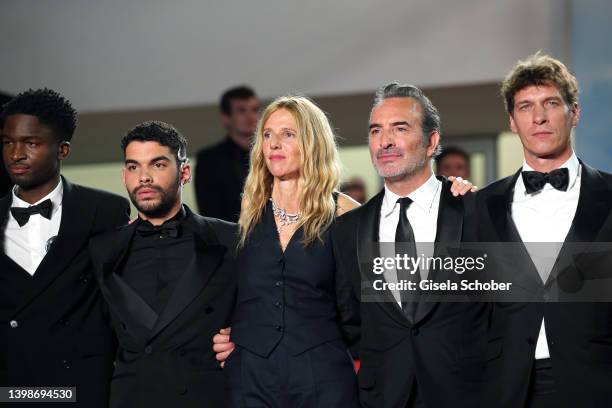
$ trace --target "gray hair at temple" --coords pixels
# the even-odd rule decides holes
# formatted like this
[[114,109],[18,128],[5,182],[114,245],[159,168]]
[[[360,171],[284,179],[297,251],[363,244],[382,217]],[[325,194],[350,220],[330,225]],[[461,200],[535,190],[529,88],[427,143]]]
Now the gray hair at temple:
[[[422,119],[422,128],[423,132],[422,141],[423,146],[429,145],[429,139],[432,132],[436,132],[441,135],[440,116],[438,110],[424,93],[416,86],[409,84],[401,84],[397,82],[392,82],[379,88],[376,92],[372,109],[386,99],[393,98],[412,98],[418,102],[422,109],[423,114]],[[442,151],[440,143],[432,157],[438,156]]]

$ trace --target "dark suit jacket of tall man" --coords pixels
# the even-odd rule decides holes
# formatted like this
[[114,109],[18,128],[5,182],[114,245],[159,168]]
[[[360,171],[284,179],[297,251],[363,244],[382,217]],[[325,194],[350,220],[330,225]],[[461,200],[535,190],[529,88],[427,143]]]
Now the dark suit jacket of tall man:
[[[417,381],[420,393],[426,407],[442,408],[447,407],[473,407],[477,405],[479,387],[484,367],[484,339],[487,311],[487,306],[480,303],[453,303],[429,302],[419,304],[414,322],[408,320],[397,303],[391,297],[385,302],[361,302],[361,342],[359,352],[361,363],[359,374],[360,399],[364,407],[405,407],[411,397],[413,379]],[[372,252],[370,248],[378,242],[380,211],[384,195],[384,190],[363,205],[338,219],[332,234],[336,256],[340,257],[343,269],[351,275],[355,290],[360,291],[362,280],[372,281],[376,278],[364,257],[369,257]],[[453,197],[450,191],[450,182],[442,178],[443,184],[440,199],[437,228],[436,243],[459,244],[464,230],[467,226],[463,222],[469,195],[463,198]],[[437,245],[433,254],[440,255],[443,245]]]
[[220,329],[228,326],[235,301],[235,253],[237,232],[236,225],[216,219],[206,218],[193,213],[185,206],[187,213],[186,222],[190,222],[194,235],[194,260],[179,279],[165,307],[158,316],[139,294],[126,283],[119,273],[136,230],[136,223],[94,238],[90,243],[90,250],[96,266],[96,275],[105,299],[109,306],[119,342],[119,347],[111,387],[111,407],[225,407],[226,388],[224,376],[212,350],[212,338]]
[[209,217],[213,217],[232,222],[236,222],[240,213],[241,195],[244,183],[248,173],[249,163],[249,151],[241,148],[227,136],[222,142],[202,150],[197,154],[195,177],[195,191],[200,214]]
[[[516,257],[512,267],[523,283],[524,287],[536,294],[541,294],[543,303],[495,303],[492,311],[487,348],[488,362],[483,407],[515,408],[524,406],[528,393],[537,340],[543,317],[546,325],[546,333],[558,398],[556,407],[599,407],[612,406],[612,304],[603,302],[593,303],[568,303],[544,302],[547,296],[554,295],[571,277],[588,277],[590,270],[577,270],[572,266],[562,272],[554,267],[545,285],[525,249],[522,257]],[[580,193],[577,210],[564,243],[580,242],[585,243],[612,242],[612,175],[595,169],[581,162],[582,166]],[[522,242],[511,216],[514,186],[520,174],[520,170],[513,175],[495,182],[477,193],[475,217],[477,237],[482,242]],[[567,248],[562,247],[559,258]]]
[[[93,268],[87,247],[91,236],[127,223],[130,209],[128,201],[116,195],[73,184],[62,178],[63,186],[62,213],[58,236],[33,276],[24,270],[5,254],[3,248],[0,257],[0,385],[45,386],[77,386],[77,403],[68,403],[69,407],[107,407],[109,387],[116,343],[93,272]],[[0,199],[0,225],[5,229],[12,198],[10,194]]]

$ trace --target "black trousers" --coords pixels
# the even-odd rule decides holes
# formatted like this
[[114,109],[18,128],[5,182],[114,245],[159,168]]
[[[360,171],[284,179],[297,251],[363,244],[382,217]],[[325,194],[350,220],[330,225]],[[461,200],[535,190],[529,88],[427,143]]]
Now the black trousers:
[[558,405],[555,399],[556,388],[554,378],[552,374],[552,365],[550,359],[543,359],[534,361],[533,371],[531,377],[531,382],[527,400],[526,408],[552,408]]
[[238,346],[226,360],[224,371],[228,377],[230,408],[244,407],[253,408],[257,407],[276,408],[359,408],[357,383],[352,360],[342,340],[335,340],[316,347],[296,356],[291,355],[284,347],[282,342],[266,359]]

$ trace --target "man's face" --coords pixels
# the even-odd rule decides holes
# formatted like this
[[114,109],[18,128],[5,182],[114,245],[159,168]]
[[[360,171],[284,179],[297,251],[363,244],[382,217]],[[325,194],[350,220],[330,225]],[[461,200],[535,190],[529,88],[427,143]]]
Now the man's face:
[[182,185],[190,180],[191,172],[189,164],[178,165],[174,154],[169,147],[161,145],[154,141],[132,141],[125,148],[125,162],[123,172],[124,182],[132,203],[137,208],[139,212],[150,218],[164,217],[181,199]]
[[239,134],[241,136],[246,137],[250,137],[254,134],[259,118],[259,113],[260,107],[259,100],[255,97],[245,99],[235,99],[230,101],[230,115],[223,115],[223,120],[226,127],[230,132]]
[[448,177],[450,176],[461,177],[465,179],[470,179],[470,168],[469,163],[462,155],[458,154],[447,154],[438,164],[437,170],[437,174]]
[[552,159],[566,155],[571,151],[571,131],[578,121],[579,115],[578,103],[572,106],[567,105],[556,87],[552,85],[527,86],[515,94],[515,102],[512,114],[510,116],[510,126],[513,132],[518,134],[524,149],[525,158],[533,158]]
[[418,102],[412,98],[389,98],[384,100],[373,109],[370,116],[369,129],[369,147],[372,161],[379,175],[386,179],[400,179],[412,175],[425,166],[437,146],[438,137],[430,137],[430,142],[428,146],[423,146],[422,109]]
[[50,128],[40,123],[36,116],[20,114],[15,114],[7,117],[2,127],[3,159],[8,173],[12,182],[25,190],[37,187],[57,177],[60,170],[60,161],[67,157],[70,150],[69,143],[60,141]]

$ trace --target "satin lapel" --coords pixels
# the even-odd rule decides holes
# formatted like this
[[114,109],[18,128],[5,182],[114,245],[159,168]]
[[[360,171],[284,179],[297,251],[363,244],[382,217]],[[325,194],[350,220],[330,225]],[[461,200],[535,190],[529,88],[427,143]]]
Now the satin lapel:
[[[447,253],[446,246],[457,247],[461,239],[463,224],[463,202],[462,198],[453,196],[450,190],[451,183],[447,179],[439,178],[442,183],[438,215],[434,253],[435,256],[440,256]],[[419,302],[415,316],[414,325],[422,320],[434,310],[438,303],[434,301]],[[429,271],[428,279],[435,280],[442,277],[438,275],[438,271]]]
[[[379,252],[378,247],[374,248],[374,245],[379,242],[380,213],[384,195],[384,188],[382,191],[367,202],[363,207],[359,223],[357,239],[357,259],[360,269],[362,286],[367,284],[369,292],[374,280],[384,279],[383,275],[377,275],[373,273],[372,257],[374,251]],[[377,294],[382,300],[375,302],[397,322],[402,325],[408,326],[411,324],[403,314],[392,293],[387,290],[377,292]]]
[[74,186],[62,177],[63,186],[62,213],[59,231],[56,239],[53,243],[34,274],[33,283],[31,290],[18,307],[18,311],[24,308],[53,282],[70,264],[75,256],[80,252],[86,250],[97,209],[93,206],[84,206],[79,199],[78,187]]
[[599,232],[606,220],[610,215],[612,207],[612,192],[596,169],[586,165],[580,161],[582,168],[580,192],[579,199],[575,215],[571,226],[560,252],[554,267],[546,283],[547,286],[558,277],[562,269],[560,266],[564,262],[559,262],[565,255],[573,252],[567,248],[572,243],[585,243],[597,241]]
[[172,322],[202,291],[214,273],[222,263],[226,248],[219,244],[214,231],[204,219],[194,216],[192,212],[186,207],[188,219],[192,226],[194,233],[194,260],[180,278],[165,308],[164,308],[151,333],[150,338],[153,338]]
[[511,215],[511,205],[513,201],[514,187],[521,172],[520,168],[513,176],[508,178],[497,186],[497,190],[489,196],[486,203],[490,219],[497,234],[498,241],[492,241],[504,243],[510,242],[517,246],[512,253],[517,255],[513,259],[512,268],[519,273],[512,274],[512,283],[529,290],[539,290],[543,285],[542,281],[521,238]]
[[131,244],[136,228],[136,224],[132,224],[117,231],[117,234],[112,236],[112,242],[107,244],[113,246],[108,249],[107,261],[103,260],[102,271],[102,277],[100,286],[104,296],[113,312],[130,328],[144,327],[146,331],[150,331],[158,318],[157,314],[135,290],[128,285],[119,273],[119,269],[124,262]]

